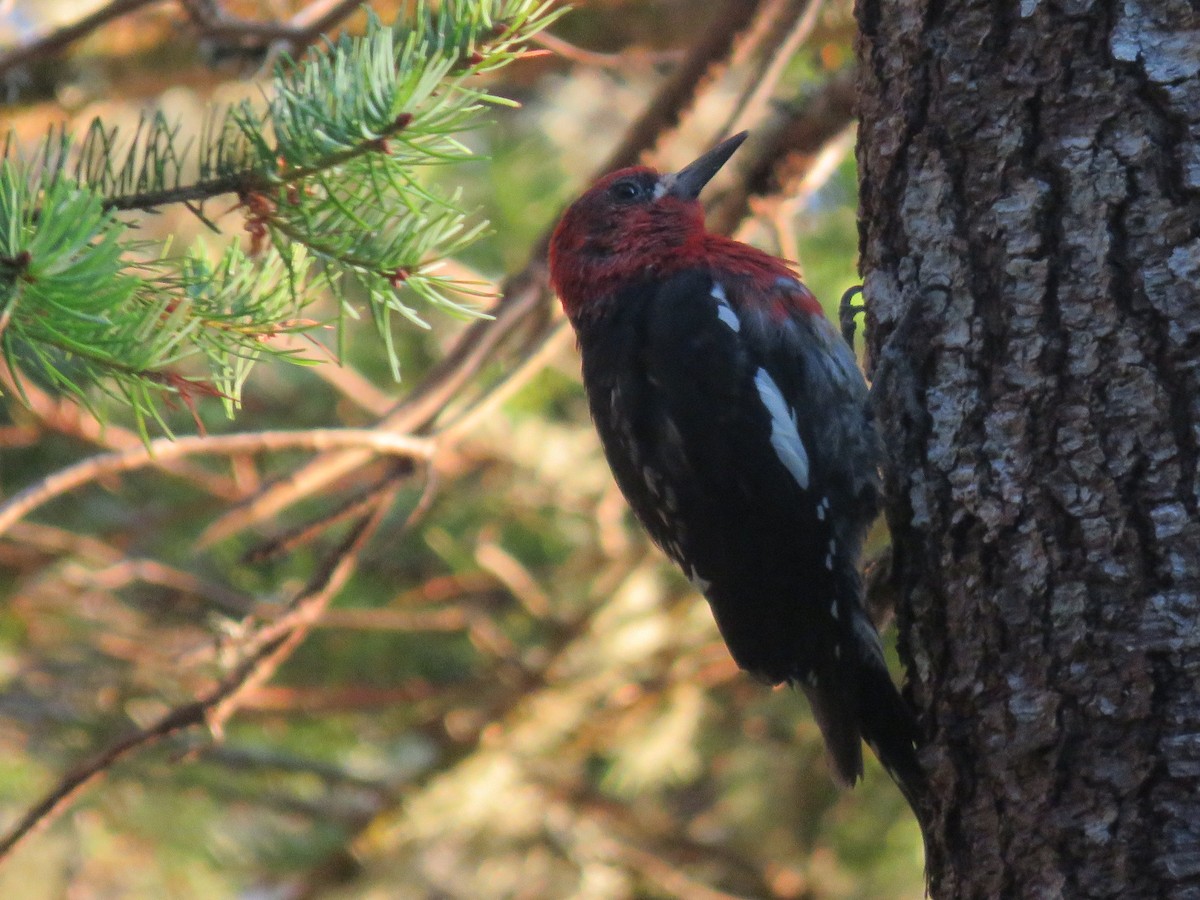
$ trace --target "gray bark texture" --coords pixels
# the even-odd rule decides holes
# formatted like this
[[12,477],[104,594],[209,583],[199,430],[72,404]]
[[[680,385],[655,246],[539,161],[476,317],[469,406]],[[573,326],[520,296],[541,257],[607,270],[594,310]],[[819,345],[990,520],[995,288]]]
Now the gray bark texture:
[[881,428],[888,448],[887,503],[910,692],[930,740],[924,755],[934,790],[929,865],[933,898],[1200,898],[1200,52],[1200,3],[1165,0],[859,0],[861,237],[870,362]]

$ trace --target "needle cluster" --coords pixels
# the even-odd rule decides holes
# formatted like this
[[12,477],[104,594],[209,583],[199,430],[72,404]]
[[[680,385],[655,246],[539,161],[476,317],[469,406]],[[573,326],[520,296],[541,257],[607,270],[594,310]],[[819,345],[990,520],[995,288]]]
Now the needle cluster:
[[[372,15],[362,36],[344,36],[299,60],[282,59],[262,100],[211,111],[196,141],[182,139],[180,124],[161,112],[145,116],[131,135],[96,119],[80,138],[57,128],[30,153],[9,137],[0,156],[0,357],[18,394],[25,378],[96,408],[97,398],[106,394],[130,405],[144,434],[166,403],[220,396],[232,415],[251,365],[264,354],[304,361],[293,352],[272,346],[271,337],[324,324],[312,316],[311,302],[331,292],[337,300],[338,318],[359,313],[351,298],[364,298],[399,376],[392,340],[394,313],[422,326],[419,303],[459,315],[474,315],[478,286],[439,274],[439,261],[454,256],[480,234],[485,224],[462,206],[458,194],[431,186],[427,169],[473,158],[459,138],[489,105],[510,103],[481,87],[479,76],[520,58],[525,42],[557,16],[545,0],[464,0],[435,4],[421,2],[411,16],[389,25]],[[201,244],[179,253],[167,242],[147,241],[135,231],[130,211],[152,214],[181,202],[221,237],[216,250]],[[222,211],[236,204],[237,218],[210,215],[205,205],[219,197]]]

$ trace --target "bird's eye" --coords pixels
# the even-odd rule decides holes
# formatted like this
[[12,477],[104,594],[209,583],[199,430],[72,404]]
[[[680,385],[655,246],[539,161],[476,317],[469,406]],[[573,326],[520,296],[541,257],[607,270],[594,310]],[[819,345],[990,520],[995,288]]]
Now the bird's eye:
[[619,201],[627,202],[636,199],[641,196],[642,190],[639,184],[633,181],[627,180],[622,180],[613,184],[609,191],[611,197]]

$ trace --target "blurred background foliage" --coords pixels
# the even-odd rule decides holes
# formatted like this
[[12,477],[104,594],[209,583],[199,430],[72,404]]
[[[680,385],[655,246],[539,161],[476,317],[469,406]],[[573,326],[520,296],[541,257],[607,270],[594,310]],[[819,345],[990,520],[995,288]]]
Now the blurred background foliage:
[[[350,322],[341,358],[332,339],[298,345],[321,365],[262,364],[253,373],[233,423],[215,399],[197,405],[209,431],[379,426],[398,402],[417,431],[449,434],[430,464],[364,457],[260,515],[252,501],[314,470],[296,451],[189,460],[102,479],[56,500],[0,534],[0,829],[8,830],[73,767],[204,695],[246,656],[246,643],[286,616],[347,550],[364,508],[378,513],[326,607],[212,725],[182,728],[118,760],[0,864],[0,897],[912,898],[923,896],[919,832],[891,781],[870,760],[865,783],[848,793],[832,785],[817,732],[798,693],[758,686],[732,666],[705,605],[636,528],[609,475],[587,417],[575,350],[545,289],[524,307],[507,302],[529,283],[545,284],[537,247],[563,205],[592,178],[734,5],[683,0],[587,0],[557,21],[535,55],[488,77],[488,90],[521,103],[459,138],[483,158],[433,173],[491,226],[454,264],[495,289],[495,326],[522,310],[503,334],[430,310],[430,329],[394,328],[402,380],[395,382],[372,321]],[[806,5],[765,0],[725,58],[708,67],[678,127],[656,125],[650,162],[664,168],[687,162],[743,110],[757,134],[779,135],[756,184],[752,143],[738,184],[715,184],[713,214],[743,238],[794,259],[828,309],[855,279],[855,177],[848,106],[853,20],[846,0]],[[149,109],[197,123],[206,105],[257,91],[276,46],[244,31],[204,28],[176,2],[148,2],[64,49],[3,70],[0,123],[30,145],[59,122],[79,132],[96,116],[129,125]],[[0,501],[85,457],[138,443],[127,414],[113,408],[107,427],[69,400],[33,390],[26,405],[7,395],[0,406]],[[0,56],[109,4],[64,0],[0,0]],[[215,219],[227,235],[213,235],[188,210],[168,206],[132,220],[150,237],[250,243],[236,211]],[[249,21],[283,21],[329,2],[222,0],[198,4]],[[458,383],[444,376],[476,334],[484,341]],[[177,434],[196,430],[189,410],[167,412]],[[405,2],[371,3],[385,22],[408,11]],[[813,16],[798,50],[785,43],[805,14]],[[750,96],[769,66],[770,98]],[[794,152],[825,115],[813,148]],[[237,203],[232,196],[207,208],[215,218]],[[361,31],[361,12],[337,25]]]

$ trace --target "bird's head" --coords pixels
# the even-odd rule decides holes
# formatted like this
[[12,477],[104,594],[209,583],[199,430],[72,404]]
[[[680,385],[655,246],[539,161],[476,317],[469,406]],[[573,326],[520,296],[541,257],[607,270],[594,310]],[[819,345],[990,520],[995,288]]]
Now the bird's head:
[[573,323],[595,301],[603,299],[599,292],[609,292],[646,277],[662,275],[687,266],[704,252],[705,227],[703,210],[698,200],[700,192],[748,136],[743,132],[729,138],[677,172],[664,174],[643,166],[621,169],[600,179],[565,211],[552,236],[549,253],[551,281]]

